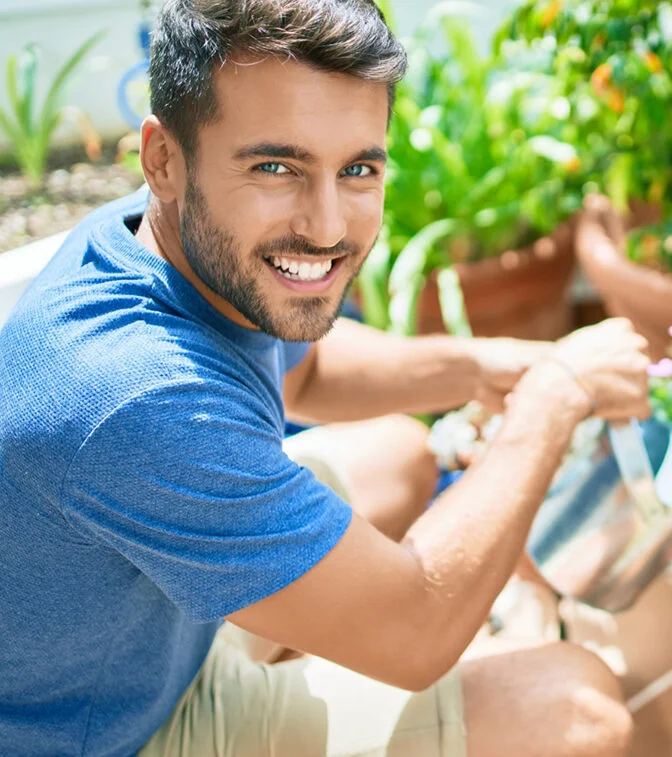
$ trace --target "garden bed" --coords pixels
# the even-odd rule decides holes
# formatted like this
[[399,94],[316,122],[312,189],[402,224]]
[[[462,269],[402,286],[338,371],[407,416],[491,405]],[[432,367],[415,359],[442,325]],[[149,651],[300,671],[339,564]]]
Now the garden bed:
[[25,178],[12,170],[0,170],[0,253],[16,248],[45,237],[70,229],[92,210],[108,202],[133,192],[143,183],[143,178],[114,162],[114,154],[107,152],[98,163],[80,162],[75,155],[75,162],[57,164],[46,174],[42,188],[38,190],[32,189]]

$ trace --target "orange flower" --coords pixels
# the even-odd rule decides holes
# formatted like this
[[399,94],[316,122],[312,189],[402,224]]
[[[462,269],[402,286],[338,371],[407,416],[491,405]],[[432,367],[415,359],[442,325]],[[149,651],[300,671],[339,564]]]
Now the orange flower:
[[663,69],[662,63],[659,57],[655,53],[651,52],[647,52],[645,56],[645,61],[648,69],[654,74],[661,73]]
[[615,86],[611,86],[608,90],[606,98],[606,104],[611,110],[619,114],[623,113],[625,106],[625,96],[623,92]]
[[603,94],[607,91],[612,73],[612,68],[609,64],[605,63],[597,67],[591,76],[591,84],[594,90],[598,95]]
[[554,22],[558,15],[562,5],[562,0],[554,0],[547,5],[542,14],[540,22],[543,28],[547,28]]
[[578,173],[582,166],[581,160],[577,155],[565,163],[564,166],[565,170],[569,173]]

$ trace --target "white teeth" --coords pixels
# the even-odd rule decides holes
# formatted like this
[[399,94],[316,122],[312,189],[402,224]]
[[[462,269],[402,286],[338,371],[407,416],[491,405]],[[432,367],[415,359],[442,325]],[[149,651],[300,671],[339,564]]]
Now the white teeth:
[[306,262],[299,263],[295,260],[290,261],[286,258],[275,257],[268,260],[274,267],[288,279],[308,282],[321,280],[330,272],[333,266],[333,261],[330,260],[313,264]]

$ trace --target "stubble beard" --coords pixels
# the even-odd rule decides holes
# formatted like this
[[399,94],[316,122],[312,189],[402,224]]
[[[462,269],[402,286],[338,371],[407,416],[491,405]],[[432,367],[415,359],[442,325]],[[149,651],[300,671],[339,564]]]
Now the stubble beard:
[[[210,216],[206,201],[195,180],[188,177],[183,214],[179,224],[184,253],[192,269],[202,282],[231,305],[250,322],[265,333],[287,342],[311,342],[319,340],[329,332],[340,313],[350,288],[361,266],[352,275],[337,306],[330,311],[327,310],[329,299],[325,297],[294,297],[287,300],[282,313],[273,313],[258,283],[264,272],[265,263],[261,254],[253,255],[246,269],[240,250],[240,246],[235,237],[214,224]],[[303,252],[308,245],[298,238],[293,246]],[[283,251],[287,252],[288,240],[283,240]]]

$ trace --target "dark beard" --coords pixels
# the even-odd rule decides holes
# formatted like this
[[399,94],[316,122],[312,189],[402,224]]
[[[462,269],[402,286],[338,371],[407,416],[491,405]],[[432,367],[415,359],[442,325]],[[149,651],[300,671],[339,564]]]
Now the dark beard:
[[[329,332],[340,313],[350,287],[358,270],[351,278],[337,307],[331,313],[325,310],[329,300],[324,297],[296,297],[288,300],[285,312],[275,315],[271,313],[257,282],[263,274],[263,255],[297,252],[306,255],[324,255],[324,250],[311,246],[304,239],[291,237],[262,245],[255,249],[247,271],[241,258],[240,248],[234,237],[218,228],[211,220],[205,199],[193,178],[188,177],[183,214],[179,224],[184,253],[192,269],[201,281],[230,304],[243,316],[262,331],[283,341],[310,342],[320,339]],[[347,243],[341,243],[331,250],[356,253],[356,249]]]

